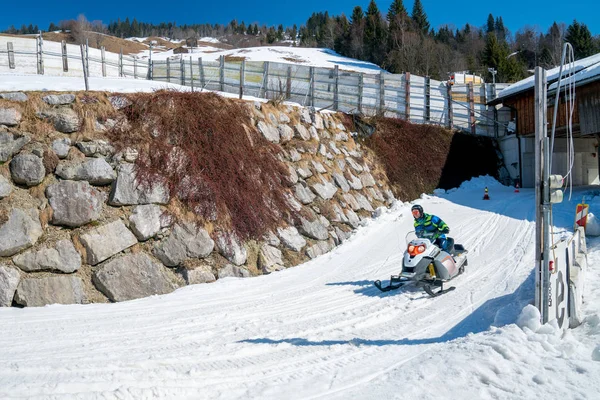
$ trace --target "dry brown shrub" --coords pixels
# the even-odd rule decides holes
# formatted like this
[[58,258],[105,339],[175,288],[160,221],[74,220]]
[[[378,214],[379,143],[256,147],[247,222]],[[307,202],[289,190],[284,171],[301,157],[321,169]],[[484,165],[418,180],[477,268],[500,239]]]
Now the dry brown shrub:
[[436,126],[413,124],[404,120],[380,117],[368,121],[377,128],[372,136],[365,140],[365,144],[373,150],[384,167],[396,197],[402,200],[410,200],[418,197],[422,193],[430,193],[436,188],[440,180],[449,151],[452,138],[452,133]]
[[282,148],[267,141],[250,123],[250,116],[247,108],[238,103],[210,93],[188,93],[161,91],[150,94],[128,95],[133,104],[124,110],[128,124],[120,124],[107,134],[119,149],[129,146],[139,149],[140,155],[136,163],[137,178],[142,185],[151,186],[161,181],[165,182],[172,197],[177,199],[201,220],[212,221],[222,229],[231,229],[242,239],[259,238],[268,230],[280,225],[282,219],[288,219],[291,210],[285,196],[289,184],[287,168],[276,157]]

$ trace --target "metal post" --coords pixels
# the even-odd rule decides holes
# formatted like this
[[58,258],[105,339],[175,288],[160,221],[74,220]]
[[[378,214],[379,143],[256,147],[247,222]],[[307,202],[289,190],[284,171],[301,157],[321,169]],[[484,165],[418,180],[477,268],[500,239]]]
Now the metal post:
[[430,122],[431,118],[431,82],[430,77],[425,77],[425,101],[424,118],[425,122]]
[[192,57],[191,55],[189,60],[190,70],[190,77],[191,87],[191,91],[194,92],[194,84],[193,67],[193,62]]
[[8,59],[9,65],[9,69],[15,69],[15,65],[14,52],[13,43],[11,42],[7,42]]
[[102,75],[104,77],[106,77],[106,63],[105,48],[103,45],[101,48],[101,57]]
[[474,104],[474,86],[473,82],[469,82],[468,85],[468,90],[469,112],[469,121],[471,132],[471,133],[475,135],[476,133],[475,115]]
[[87,76],[91,75],[90,74],[89,67],[89,40],[90,39],[86,38],[85,50],[85,54],[86,64],[85,62]]
[[314,79],[315,75],[314,71],[314,67],[309,67],[309,80],[310,78],[309,87],[309,98],[310,96],[309,105],[314,108],[315,98],[315,81]]
[[380,70],[379,79],[379,91],[380,97],[379,102],[380,110],[379,110],[382,115],[385,113],[385,83],[384,72]]
[[548,169],[546,167],[549,162],[547,155],[549,150],[547,140],[547,84],[546,71],[540,67],[536,67],[534,76],[535,114],[535,182],[536,204],[536,287],[535,305],[540,311],[542,323],[546,323],[548,319],[548,291],[549,276],[548,272],[549,229],[547,229],[547,219],[549,208],[546,203],[549,193],[547,182]]
[[243,97],[244,90],[245,72],[245,60],[242,60],[240,67],[240,76],[239,95],[239,99],[242,99]]
[[88,79],[86,62],[84,46],[82,43],[80,46],[82,65],[83,63],[83,71],[85,87],[85,90],[88,91],[89,89]]
[[339,108],[339,66],[336,64],[334,67],[334,94],[333,105],[333,109],[337,111]]
[[219,75],[220,91],[223,92],[225,91],[224,72],[225,64],[224,56],[222,54],[219,59],[220,62]]
[[453,129],[453,112],[452,91],[452,87],[453,86],[448,83],[447,84],[447,98],[448,118],[448,125],[449,129]]
[[37,39],[37,73],[43,75],[44,73],[43,52],[43,39],[40,31],[38,34]]
[[167,67],[167,82],[171,83],[170,82],[170,58],[167,57],[166,61]]
[[68,65],[67,50],[67,46],[66,41],[63,40],[61,43],[62,61],[63,66],[63,70],[64,72],[68,72]]
[[410,100],[411,98],[410,93],[411,89],[410,76],[410,72],[406,72],[405,75],[405,79],[406,83],[405,88],[405,116],[406,120],[410,122]]
[[361,115],[363,112],[362,106],[363,100],[364,78],[364,73],[361,72],[359,75],[358,90],[358,111]]
[[198,60],[200,77],[201,91],[205,86],[205,77],[204,73],[202,57],[199,57]]

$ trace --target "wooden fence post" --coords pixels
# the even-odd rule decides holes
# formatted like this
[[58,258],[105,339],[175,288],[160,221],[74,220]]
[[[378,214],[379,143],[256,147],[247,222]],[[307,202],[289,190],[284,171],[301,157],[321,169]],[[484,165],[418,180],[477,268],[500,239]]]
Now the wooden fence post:
[[36,55],[37,53],[37,73],[42,75],[44,74],[43,53],[43,39],[40,31],[36,39],[37,49]]
[[200,76],[200,80],[201,90],[204,89],[205,85],[205,76],[204,72],[203,65],[202,57],[199,57],[198,60],[199,70]]
[[63,66],[63,70],[64,72],[68,72],[68,65],[67,50],[67,46],[66,41],[63,40],[61,43],[62,62]]
[[184,61],[183,56],[181,56],[180,63],[180,84],[183,86],[185,86],[185,65]]
[[452,90],[452,85],[448,83],[447,84],[447,98],[448,118],[448,127],[449,129],[453,129],[453,111]]
[[358,110],[361,115],[363,113],[362,106],[363,95],[364,83],[364,73],[361,72],[359,75],[358,92]]
[[410,72],[406,72],[405,75],[405,79],[406,83],[405,88],[405,116],[406,120],[410,122],[410,104],[411,98],[410,93],[411,89],[410,76]]
[[431,116],[431,82],[430,77],[425,77],[425,101],[424,118],[425,122],[430,122]]
[[190,68],[190,77],[191,87],[191,91],[194,92],[194,83],[193,66],[193,62],[192,57],[191,55],[189,60]]
[[219,59],[220,60],[219,77],[220,87],[220,91],[223,92],[225,91],[224,72],[225,64],[224,56],[222,54]]
[[119,72],[119,76],[122,77],[123,77],[124,73],[123,66],[123,52],[122,48],[120,49],[118,66]]
[[80,47],[82,64],[83,68],[84,81],[85,85],[85,90],[88,91],[89,89],[88,79],[87,70],[87,62],[85,56],[84,44],[81,44]]
[[314,78],[315,76],[314,67],[309,67],[309,98],[310,96],[309,103],[310,107],[314,107],[315,99],[315,82]]
[[106,63],[105,48],[103,45],[101,48],[101,57],[102,75],[104,77],[106,77]]
[[89,42],[88,38],[86,38],[85,51],[85,57],[86,61],[85,63],[87,76],[91,75],[90,74],[89,69]]
[[290,64],[287,69],[286,76],[286,99],[288,99],[291,97],[292,77],[292,67]]
[[470,115],[469,118],[469,122],[472,134],[476,134],[475,114],[474,101],[474,86],[473,82],[469,82],[471,83],[468,83],[468,89],[469,111]]
[[269,72],[269,61],[265,61],[263,65],[263,86],[262,84],[263,90],[263,95],[262,97],[266,99],[268,98],[268,92]]
[[13,43],[11,42],[7,42],[8,60],[9,65],[9,69],[15,69],[15,65],[14,52]]
[[383,115],[385,112],[385,86],[384,73],[382,70],[379,75],[379,90],[380,94],[379,103],[379,112]]
[[171,83],[170,82],[170,59],[171,58],[167,57],[166,61],[167,69],[166,67],[167,71],[166,74],[167,78],[167,82]]
[[243,60],[241,61],[240,70],[240,76],[239,95],[239,99],[242,99],[243,97],[244,90],[245,74],[245,60]]
[[134,79],[137,79],[137,58],[135,57],[133,58],[134,68]]
[[336,64],[334,67],[334,90],[333,109],[338,112],[339,106],[339,66]]

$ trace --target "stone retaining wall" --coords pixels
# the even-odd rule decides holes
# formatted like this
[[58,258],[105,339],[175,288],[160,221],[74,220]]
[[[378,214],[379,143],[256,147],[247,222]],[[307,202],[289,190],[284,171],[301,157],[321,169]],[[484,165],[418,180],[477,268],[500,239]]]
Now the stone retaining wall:
[[[347,239],[378,207],[389,206],[394,200],[384,173],[347,130],[336,114],[315,112],[305,108],[258,103],[247,103],[253,114],[252,122],[268,141],[280,144],[283,150],[281,161],[286,163],[294,185],[289,194],[300,217],[296,226],[283,226],[259,240],[242,243],[233,235],[217,235],[209,230],[174,218],[169,212],[170,197],[166,188],[156,185],[150,189],[141,187],[136,180],[134,165],[138,152],[131,148],[117,153],[103,135],[112,121],[93,121],[94,135],[82,135],[86,115],[85,94],[46,95],[34,102],[23,93],[5,95],[0,103],[0,306],[41,306],[54,303],[65,304],[130,300],[156,294],[166,294],[185,284],[208,283],[226,277],[247,277],[275,272],[326,253]],[[117,110],[128,105],[127,99],[116,96],[107,99]],[[24,112],[33,108],[36,121],[25,121]],[[24,127],[44,126],[40,131],[25,131]]]

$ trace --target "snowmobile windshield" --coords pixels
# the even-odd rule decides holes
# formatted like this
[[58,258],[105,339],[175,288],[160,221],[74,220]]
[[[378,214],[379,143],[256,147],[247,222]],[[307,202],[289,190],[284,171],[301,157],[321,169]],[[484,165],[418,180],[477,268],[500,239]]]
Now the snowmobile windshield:
[[411,241],[419,238],[424,239],[429,239],[430,241],[433,240],[434,233],[423,231],[421,231],[418,236],[415,231],[412,231],[408,232],[405,238],[405,242],[407,246]]

